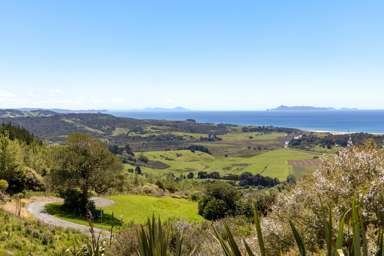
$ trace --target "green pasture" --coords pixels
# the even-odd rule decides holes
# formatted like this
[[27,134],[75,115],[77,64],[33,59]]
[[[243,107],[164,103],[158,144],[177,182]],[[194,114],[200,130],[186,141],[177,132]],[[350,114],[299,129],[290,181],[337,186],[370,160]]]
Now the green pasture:
[[274,177],[284,180],[288,175],[292,173],[292,166],[288,165],[288,160],[302,160],[311,159],[317,154],[299,150],[285,149],[277,149],[249,157],[235,157],[215,156],[200,152],[192,152],[187,150],[165,151],[161,151],[145,152],[144,155],[150,159],[165,163],[171,167],[161,170],[147,168],[143,168],[144,171],[160,174],[166,172],[184,173],[189,172],[207,171],[208,172],[217,171],[223,174],[227,173],[238,174],[244,172],[261,173],[262,175]]
[[245,141],[265,142],[275,141],[286,136],[286,134],[284,133],[276,132],[268,133],[246,132],[237,132],[233,133],[229,133],[221,136],[218,136],[223,139],[223,141],[227,142],[242,141],[247,140]]

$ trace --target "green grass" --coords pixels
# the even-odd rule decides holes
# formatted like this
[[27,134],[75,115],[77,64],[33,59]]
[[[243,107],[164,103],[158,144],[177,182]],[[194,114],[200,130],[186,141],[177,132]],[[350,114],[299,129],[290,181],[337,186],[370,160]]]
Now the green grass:
[[213,142],[203,142],[198,144],[204,145],[209,148],[213,155],[219,155],[223,156],[227,155],[232,156],[252,156],[256,154],[261,152],[264,148],[283,148],[285,140],[287,134],[283,133],[275,132],[269,133],[247,132],[234,131],[224,135],[220,135],[221,140]]
[[107,213],[111,213],[113,212],[116,217],[121,219],[125,222],[129,222],[132,221],[136,223],[143,223],[147,221],[147,219],[153,215],[161,217],[162,220],[177,219],[185,220],[193,222],[200,222],[204,219],[198,214],[197,203],[189,200],[169,197],[158,197],[139,195],[114,195],[114,196],[107,197],[116,203],[103,209]]
[[77,232],[55,228],[51,228],[45,225],[42,225],[34,221],[20,219],[0,211],[0,223],[1,227],[0,238],[0,256],[7,255],[20,256],[31,255],[29,256],[68,255],[63,253],[68,249],[72,249],[75,244],[78,246],[86,241],[86,237]]
[[224,142],[229,141],[227,142],[240,141],[248,140],[251,141],[264,142],[275,141],[281,138],[286,136],[286,134],[277,132],[267,133],[266,134],[262,133],[251,132],[247,133],[243,132],[239,132],[235,133],[229,133],[218,137],[222,138]]
[[169,134],[172,134],[177,136],[181,136],[187,138],[192,138],[196,139],[203,138],[207,138],[208,136],[208,134],[201,133],[197,133],[181,132],[169,132]]
[[191,171],[206,171],[210,172],[214,171],[218,171],[223,174],[227,173],[238,174],[245,172],[259,173],[267,166],[265,170],[262,174],[266,176],[276,177],[282,180],[292,173],[292,166],[288,165],[288,160],[299,160],[312,159],[316,154],[300,150],[284,149],[279,149],[259,154],[251,157],[235,157],[213,156],[205,153],[199,152],[194,153],[186,150],[170,151],[156,151],[143,153],[150,159],[163,162],[170,166],[169,168],[162,170],[157,170],[146,168],[143,170],[151,173],[160,174],[166,172],[170,172],[183,173]]
[[[148,218],[154,215],[161,218],[163,220],[184,220],[192,222],[200,222],[204,219],[198,214],[197,203],[189,200],[169,197],[158,197],[139,195],[115,195],[113,196],[107,197],[115,202],[113,205],[103,208],[104,216],[108,216],[101,221],[97,220],[95,224],[96,227],[108,229],[112,222],[112,213],[115,218],[121,220],[125,223],[134,222],[132,223],[142,224],[146,222]],[[72,222],[80,224],[87,225],[87,221],[69,213],[65,212],[60,208],[60,204],[54,203],[56,204],[49,204],[46,208],[47,212],[59,218]]]

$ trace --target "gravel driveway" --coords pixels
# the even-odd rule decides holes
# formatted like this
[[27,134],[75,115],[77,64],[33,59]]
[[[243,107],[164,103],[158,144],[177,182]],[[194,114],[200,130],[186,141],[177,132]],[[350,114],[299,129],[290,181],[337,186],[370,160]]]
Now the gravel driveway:
[[[41,198],[37,198],[31,203],[26,206],[28,212],[37,219],[41,222],[52,226],[64,228],[73,229],[85,234],[89,234],[89,227],[85,225],[78,224],[70,222],[60,219],[45,212],[45,206],[50,203],[60,202],[64,201],[59,198],[47,198],[43,197]],[[95,197],[90,200],[94,201],[97,207],[105,207],[110,205],[114,203],[113,201],[103,198]],[[103,236],[109,234],[105,230],[94,228],[96,233],[101,233]]]

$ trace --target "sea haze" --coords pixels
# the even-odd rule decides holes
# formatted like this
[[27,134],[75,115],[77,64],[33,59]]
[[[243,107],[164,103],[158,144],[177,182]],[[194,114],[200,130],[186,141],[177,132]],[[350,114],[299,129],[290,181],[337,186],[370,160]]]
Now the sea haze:
[[199,122],[236,124],[241,125],[267,125],[283,127],[296,128],[315,131],[355,132],[384,133],[384,110],[373,110],[343,111],[337,111],[194,111],[172,112],[122,111],[111,111],[109,113],[122,117],[128,117],[142,119],[177,120],[193,119]]

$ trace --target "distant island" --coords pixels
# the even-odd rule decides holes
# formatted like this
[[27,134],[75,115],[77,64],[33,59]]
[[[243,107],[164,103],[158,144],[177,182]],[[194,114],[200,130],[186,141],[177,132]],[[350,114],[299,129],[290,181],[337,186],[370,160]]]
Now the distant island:
[[339,110],[346,111],[355,111],[359,109],[353,108],[344,108],[338,109],[330,107],[323,107],[305,106],[289,106],[281,105],[281,106],[271,109],[267,109],[267,111],[335,111]]

